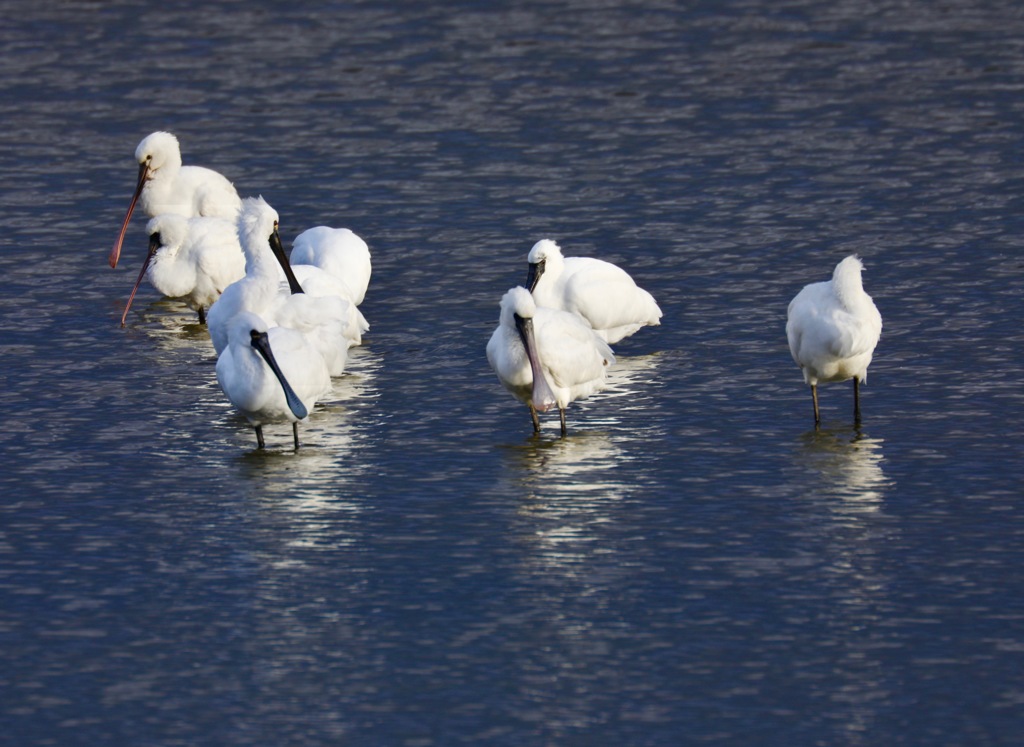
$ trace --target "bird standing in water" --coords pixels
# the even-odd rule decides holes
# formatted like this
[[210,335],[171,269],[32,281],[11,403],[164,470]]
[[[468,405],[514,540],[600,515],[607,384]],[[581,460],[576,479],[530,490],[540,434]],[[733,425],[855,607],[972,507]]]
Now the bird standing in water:
[[123,327],[135,295],[144,278],[148,278],[153,287],[165,296],[172,298],[183,298],[188,306],[198,312],[199,323],[206,323],[205,310],[218,300],[224,289],[245,275],[245,259],[240,246],[234,222],[216,217],[198,217],[189,219],[172,213],[164,213],[150,220],[146,227],[150,237],[149,249],[141,270],[126,304],[121,323]]
[[582,318],[568,312],[538,307],[530,293],[522,286],[510,290],[501,299],[499,324],[489,340],[486,350],[489,363],[503,385],[518,399],[529,406],[535,433],[541,430],[537,412],[545,412],[555,406],[559,409],[562,436],[567,434],[565,408],[574,400],[583,398],[604,388],[608,365],[616,361],[609,346]]
[[538,306],[572,312],[584,318],[603,340],[611,345],[633,334],[644,325],[659,325],[662,312],[650,293],[637,286],[630,275],[615,264],[589,257],[563,257],[558,244],[545,238],[534,245],[528,255],[529,270],[526,284]]
[[232,183],[220,173],[204,167],[183,165],[179,143],[172,133],[158,131],[150,134],[139,143],[134,155],[139,164],[137,185],[108,261],[111,267],[116,267],[127,228],[137,202],[149,218],[153,218],[163,213],[174,213],[185,217],[212,216],[234,220],[241,205],[241,201]]
[[866,381],[867,371],[882,331],[882,318],[872,299],[863,289],[862,276],[863,264],[857,256],[851,255],[839,262],[831,280],[810,284],[803,288],[789,304],[786,331],[792,356],[803,372],[805,383],[810,384],[816,428],[821,422],[817,393],[818,383],[853,380],[855,424],[860,424],[859,384]]
[[292,422],[295,449],[299,449],[298,421],[305,419],[317,401],[331,391],[331,381],[324,359],[302,334],[294,330],[281,327],[271,327],[257,314],[244,311],[233,317],[229,325],[229,343],[217,360],[216,373],[218,382],[230,401],[249,421],[255,429],[259,449],[265,447],[262,429],[263,424]]
[[[344,370],[351,341],[357,334],[355,320],[361,317],[353,305],[340,296],[306,293],[305,285],[299,282],[284,251],[279,234],[278,214],[262,197],[245,199],[238,218],[238,232],[246,263],[246,276],[226,288],[207,315],[208,329],[216,351],[220,354],[228,344],[231,319],[242,310],[257,313],[271,326],[289,327],[303,333],[323,357],[332,376],[340,376]],[[317,270],[330,284],[339,285],[333,278]]]

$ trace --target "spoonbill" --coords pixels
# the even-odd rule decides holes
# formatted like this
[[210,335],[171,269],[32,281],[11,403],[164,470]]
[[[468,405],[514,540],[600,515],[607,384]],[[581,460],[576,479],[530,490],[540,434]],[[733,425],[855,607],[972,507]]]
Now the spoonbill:
[[293,271],[307,294],[318,297],[337,296],[348,302],[349,345],[359,345],[362,341],[362,334],[369,330],[369,324],[357,307],[363,302],[371,275],[371,262],[369,248],[361,238],[349,229],[318,226],[304,231],[296,237],[289,261]]
[[246,262],[246,277],[227,287],[207,315],[207,325],[215,348],[219,355],[228,344],[230,320],[241,311],[258,313],[272,326],[290,327],[303,333],[322,355],[332,376],[343,374],[351,339],[358,333],[353,331],[352,316],[353,306],[341,296],[307,294],[292,269],[280,240],[278,213],[262,198],[245,198],[238,220],[238,232]]
[[259,449],[266,448],[261,427],[265,424],[292,422],[295,449],[299,449],[298,422],[305,419],[317,400],[331,391],[331,380],[323,359],[300,332],[282,327],[270,327],[258,314],[242,311],[231,320],[228,345],[217,360],[216,374],[219,385],[230,401],[249,421],[255,429]]
[[606,382],[607,366],[616,361],[610,347],[582,318],[569,312],[539,307],[527,289],[516,287],[508,291],[501,300],[499,324],[492,334],[486,349],[488,361],[503,385],[518,399],[529,406],[535,434],[541,430],[537,412],[545,412],[555,406],[559,409],[562,436],[567,434],[565,410],[569,403],[603,389]]
[[864,290],[862,282],[863,263],[856,255],[850,255],[838,263],[830,280],[810,284],[804,287],[789,304],[786,331],[792,357],[802,370],[805,382],[810,385],[816,426],[821,425],[816,384],[853,379],[855,423],[860,424],[859,383],[866,381],[868,368],[881,334],[882,318],[872,299]]
[[133,300],[144,276],[162,295],[173,298],[183,298],[188,306],[197,311],[201,325],[206,321],[205,311],[218,299],[225,288],[245,276],[245,259],[238,240],[235,224],[231,221],[214,217],[187,218],[171,213],[164,213],[150,220],[147,225],[150,241],[147,256],[126,304],[121,323],[123,328]]
[[135,157],[139,164],[137,185],[108,261],[112,268],[117,265],[124,237],[136,203],[140,202],[144,212],[151,218],[164,213],[175,213],[186,217],[213,216],[233,220],[240,208],[240,199],[232,183],[218,172],[199,166],[183,166],[179,143],[173,134],[157,130],[144,138],[136,148]]
[[601,338],[611,345],[633,334],[645,325],[659,325],[662,312],[651,294],[637,286],[629,274],[616,265],[602,260],[586,257],[564,257],[557,243],[548,238],[536,243],[529,252],[527,285],[538,306],[573,312],[586,319]]
[[350,229],[318,226],[304,231],[295,238],[290,258],[293,267],[301,265],[315,266],[333,276],[345,285],[348,292],[348,300],[357,306],[362,304],[369,284],[371,273],[371,256],[367,243]]
[[226,288],[207,313],[207,326],[216,352],[220,355],[229,343],[229,325],[234,316],[245,310],[265,317],[268,323],[272,323],[271,311],[282,295],[288,295],[290,291],[302,292],[301,286],[295,277],[282,274],[287,262],[278,231],[278,215],[261,197],[244,199],[237,220],[237,232],[245,261],[245,276]]
[[310,297],[319,299],[334,298],[342,302],[341,310],[334,313],[340,314],[346,325],[345,337],[349,347],[361,344],[362,334],[369,330],[369,324],[350,297],[351,293],[346,284],[331,274],[314,265],[296,264],[285,258],[304,293]]

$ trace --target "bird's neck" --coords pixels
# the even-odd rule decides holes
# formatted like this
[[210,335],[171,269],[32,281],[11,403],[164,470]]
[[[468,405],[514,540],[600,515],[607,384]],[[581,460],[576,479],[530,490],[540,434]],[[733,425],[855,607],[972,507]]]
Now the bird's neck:
[[279,264],[267,245],[265,240],[256,239],[243,242],[243,251],[246,262],[246,274],[252,276],[264,276],[277,278],[280,270]]
[[863,289],[861,274],[859,268],[851,267],[838,270],[833,279],[833,288],[836,297],[843,306],[850,310],[856,309],[864,304],[867,296]]

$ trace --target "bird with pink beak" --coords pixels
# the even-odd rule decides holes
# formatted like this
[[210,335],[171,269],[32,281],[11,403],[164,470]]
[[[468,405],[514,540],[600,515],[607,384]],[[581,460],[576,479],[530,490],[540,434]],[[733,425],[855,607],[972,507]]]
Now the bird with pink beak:
[[117,265],[127,228],[137,202],[150,219],[164,213],[173,213],[189,218],[201,216],[219,217],[234,221],[241,206],[241,201],[232,183],[218,172],[199,166],[183,166],[178,140],[172,133],[157,131],[142,140],[134,153],[139,165],[137,185],[108,261],[112,269]]

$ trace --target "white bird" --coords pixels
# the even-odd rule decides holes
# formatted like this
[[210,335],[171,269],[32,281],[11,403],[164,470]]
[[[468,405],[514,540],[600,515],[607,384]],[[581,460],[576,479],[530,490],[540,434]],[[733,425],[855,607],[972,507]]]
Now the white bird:
[[529,267],[527,285],[538,306],[569,311],[585,318],[603,340],[612,344],[634,333],[644,325],[659,325],[662,311],[650,293],[638,287],[628,273],[612,263],[589,257],[564,257],[557,243],[545,238],[534,245],[528,255]]
[[143,211],[151,218],[164,213],[175,213],[186,217],[213,216],[233,220],[240,208],[240,199],[232,183],[218,172],[199,166],[183,166],[178,139],[170,133],[158,131],[150,134],[140,142],[134,154],[139,164],[138,183],[130,203],[119,234],[108,259],[110,267],[116,267],[127,227],[137,202],[141,203]]
[[279,217],[276,211],[261,198],[245,198],[238,220],[238,233],[246,262],[246,276],[225,289],[220,298],[208,311],[207,324],[215,349],[219,355],[228,345],[230,320],[243,310],[259,314],[272,326],[290,327],[305,334],[321,353],[333,377],[343,373],[351,340],[357,333],[352,329],[353,305],[340,296],[307,294],[293,272],[283,249],[278,229]]
[[343,313],[346,325],[345,336],[349,347],[361,344],[363,334],[369,330],[369,324],[350,297],[350,292],[347,286],[337,278],[314,265],[296,264],[286,259],[292,272],[306,295],[313,298],[336,298],[345,302]]
[[187,218],[171,213],[164,213],[150,220],[146,227],[150,237],[149,249],[138,278],[127,301],[121,322],[123,327],[135,295],[144,277],[163,295],[172,298],[182,298],[189,307],[197,311],[200,323],[205,323],[205,312],[220,296],[224,289],[245,275],[245,259],[240,247],[234,222],[216,217]]
[[298,422],[305,419],[316,402],[331,391],[331,380],[323,359],[300,332],[282,327],[269,327],[261,317],[250,312],[241,312],[232,319],[230,326],[230,342],[218,359],[216,369],[218,383],[230,401],[254,426],[259,449],[265,447],[262,429],[263,424],[292,422],[295,449],[299,449]]
[[820,424],[817,384],[853,379],[855,423],[860,423],[859,383],[866,380],[868,367],[882,330],[882,318],[871,297],[864,291],[861,276],[863,265],[858,256],[852,255],[838,262],[831,280],[810,284],[803,288],[789,304],[786,331],[792,356],[803,372],[805,382],[810,385],[816,426]]
[[[262,198],[246,198],[237,220],[237,232],[245,261],[245,276],[226,288],[207,313],[207,327],[218,356],[228,346],[230,321],[239,313],[248,311],[264,317],[269,323],[273,322],[270,312],[282,296],[291,293],[282,277],[281,257],[276,256],[279,250],[283,256],[283,250],[277,230],[278,216]],[[292,277],[293,287],[300,288],[298,281]]]
[[501,300],[499,324],[488,342],[486,350],[489,363],[503,385],[518,399],[528,405],[536,434],[540,429],[537,412],[545,412],[555,406],[559,409],[562,436],[566,434],[565,408],[574,400],[583,398],[604,388],[608,365],[616,361],[608,344],[579,316],[564,311],[539,307],[529,292],[522,286],[508,291]]
[[341,376],[344,372],[348,357],[348,349],[353,345],[352,320],[354,306],[341,297],[334,295],[318,296],[300,291],[279,296],[271,311],[275,324],[301,332],[320,353],[325,362],[332,377]]
[[370,251],[365,241],[349,229],[319,226],[302,231],[294,240],[290,260],[294,268],[300,265],[315,266],[338,279],[348,290],[348,299],[357,306],[362,305],[369,283],[372,269]]
[[371,273],[371,261],[368,247],[362,239],[348,228],[337,229],[326,226],[320,226],[305,230],[295,238],[289,262],[293,272],[307,294],[318,297],[337,296],[351,303],[348,315],[349,345],[359,345],[362,341],[362,336],[369,328],[368,322],[357,307],[364,300]]

